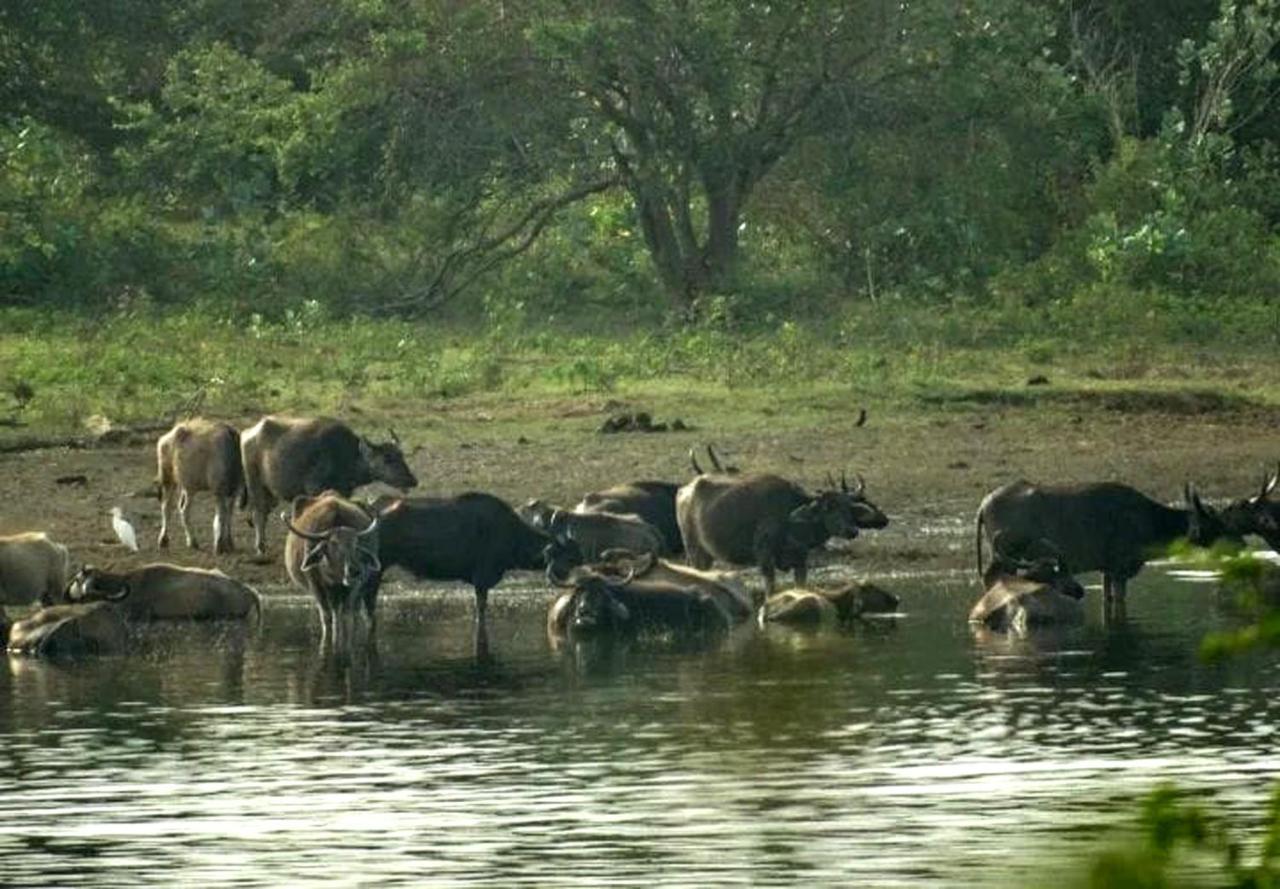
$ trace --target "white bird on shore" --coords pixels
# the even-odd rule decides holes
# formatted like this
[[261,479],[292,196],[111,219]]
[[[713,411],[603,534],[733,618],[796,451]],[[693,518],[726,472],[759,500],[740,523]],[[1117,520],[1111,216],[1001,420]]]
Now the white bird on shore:
[[129,522],[125,519],[121,508],[117,506],[111,509],[112,527],[117,537],[124,546],[134,552],[139,552],[135,530]]

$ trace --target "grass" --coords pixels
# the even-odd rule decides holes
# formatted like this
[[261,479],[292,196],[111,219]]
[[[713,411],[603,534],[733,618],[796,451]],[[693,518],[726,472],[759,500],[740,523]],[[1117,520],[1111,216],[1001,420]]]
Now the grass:
[[[26,424],[25,432],[74,432],[95,414],[123,424],[166,418],[195,397],[208,414],[241,417],[273,411],[354,415],[430,428],[452,411],[474,411],[500,422],[520,422],[550,404],[571,412],[573,404],[640,403],[663,418],[695,409],[733,427],[734,416],[765,415],[782,428],[817,413],[891,404],[898,410],[930,412],[993,406],[1093,404],[1125,412],[1149,408],[1184,414],[1241,410],[1278,403],[1280,318],[1266,302],[1225,305],[1140,294],[1101,296],[1091,292],[1070,303],[1037,307],[893,302],[853,304],[820,321],[767,323],[736,331],[707,326],[631,330],[579,323],[576,329],[540,328],[527,322],[451,327],[415,321],[328,317],[313,303],[273,320],[228,317],[210,309],[119,314],[100,318],[22,310],[0,312],[0,408]],[[22,380],[36,393],[21,410],[9,393]],[[1033,375],[1048,378],[1049,385],[1028,386]]]

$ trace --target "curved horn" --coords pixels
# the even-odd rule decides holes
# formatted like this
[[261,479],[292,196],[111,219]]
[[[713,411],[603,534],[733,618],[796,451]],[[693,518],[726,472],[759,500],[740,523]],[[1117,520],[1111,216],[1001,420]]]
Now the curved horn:
[[844,492],[848,494],[849,490],[846,471],[842,468],[840,479],[840,487],[843,493]]
[[857,486],[851,493],[857,496],[862,496],[865,491],[865,480],[860,473],[855,473],[855,478],[857,481]]
[[[289,531],[295,535],[305,540],[316,542],[326,541],[329,535],[323,534],[316,534],[300,530],[293,525],[288,519],[283,517],[285,524]],[[374,523],[376,526],[376,519]]]
[[1278,464],[1276,471],[1271,475],[1269,479],[1265,479],[1257,499],[1265,499],[1280,481],[1280,464]]
[[724,469],[711,444],[709,442],[706,446],[707,453],[712,465],[717,473],[723,473]]
[[696,475],[703,475],[704,473],[702,469],[696,460],[695,449],[691,446],[688,453],[692,469]]
[[375,531],[379,524],[381,516],[380,515],[374,517],[368,526],[364,529],[357,532],[357,537],[363,537],[368,535]]
[[401,442],[399,437],[393,428],[388,427],[388,431],[390,438],[391,442],[399,446]]
[[121,585],[120,590],[115,593],[104,596],[105,601],[112,602],[120,601],[129,596],[131,592],[131,588],[128,583],[126,583]]

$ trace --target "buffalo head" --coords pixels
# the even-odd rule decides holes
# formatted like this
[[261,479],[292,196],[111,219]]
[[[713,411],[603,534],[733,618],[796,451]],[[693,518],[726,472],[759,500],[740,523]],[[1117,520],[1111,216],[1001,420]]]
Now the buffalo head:
[[1083,599],[1085,591],[1071,573],[1058,548],[1049,540],[1042,538],[1023,543],[1015,542],[1007,532],[1001,531],[996,534],[992,542],[993,557],[984,574],[984,585],[989,587],[1002,578],[1016,578],[1050,586],[1058,593],[1077,599]]
[[[69,603],[103,601],[113,602],[122,600],[130,594],[130,587],[125,577],[104,572],[92,566],[86,565],[79,570],[68,582],[63,592],[63,601]],[[41,604],[47,606],[56,604],[47,592],[41,598]]]
[[372,477],[396,488],[406,490],[416,487],[418,482],[406,463],[398,438],[393,431],[389,430],[392,437],[391,441],[383,443],[375,443],[363,437],[359,440],[359,456],[367,466]]
[[592,577],[580,580],[573,592],[572,611],[569,617],[569,628],[576,633],[606,632],[626,625],[632,617],[626,606],[615,598],[608,582],[604,578]]
[[[1280,467],[1264,478],[1257,494],[1233,501],[1217,514],[1226,533],[1239,537],[1249,533],[1257,534],[1270,541],[1280,534],[1280,507],[1269,497],[1280,481]],[[1206,545],[1193,536],[1191,541],[1199,545]],[[1198,538],[1203,539],[1207,536],[1202,528]]]
[[882,529],[889,524],[889,517],[865,496],[865,481],[860,474],[855,473],[856,486],[852,487],[848,483],[846,473],[842,470],[838,485],[831,474],[827,475],[827,491],[837,492],[846,498],[856,518],[857,526],[866,529]]
[[358,529],[342,525],[335,525],[322,534],[300,530],[286,519],[286,524],[290,532],[310,543],[300,565],[302,571],[318,571],[326,584],[344,587],[352,592],[362,590],[380,574],[382,567],[377,554],[377,542],[374,534],[380,521],[376,516],[365,529]]
[[[1187,538],[1192,545],[1204,547],[1211,546],[1216,540],[1225,539],[1240,544],[1244,534],[1252,532],[1264,534],[1268,523],[1275,528],[1275,521],[1266,506],[1269,489],[1265,484],[1261,493],[1255,497],[1237,500],[1221,511],[1204,504],[1192,483],[1186,483],[1184,490],[1188,513],[1188,523]],[[1270,485],[1276,483],[1273,477]]]

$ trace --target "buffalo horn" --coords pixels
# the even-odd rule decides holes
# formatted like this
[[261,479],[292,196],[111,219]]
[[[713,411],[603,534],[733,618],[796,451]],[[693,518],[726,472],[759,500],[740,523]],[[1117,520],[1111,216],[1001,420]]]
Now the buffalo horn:
[[860,497],[865,491],[865,480],[859,473],[855,473],[855,477],[857,480],[857,488],[852,493]]
[[709,442],[706,446],[707,453],[712,465],[717,473],[723,473],[723,467],[710,443]]
[[1259,500],[1267,498],[1270,493],[1280,481],[1280,465],[1278,465],[1276,470],[1269,478],[1265,479],[1258,497]]
[[402,443],[401,442],[399,437],[393,428],[388,427],[388,431],[390,438],[391,442],[398,446]]
[[106,601],[114,602],[122,600],[130,594],[131,590],[130,586],[126,583],[121,585],[121,588],[116,593],[108,595],[104,597]]
[[289,531],[299,537],[309,541],[316,542],[326,541],[329,535],[323,534],[316,534],[298,529],[286,518],[284,522]]
[[842,492],[848,493],[849,491],[847,480],[847,476],[846,471],[842,469],[840,480],[840,485]]
[[380,521],[380,516],[375,516],[367,527],[357,533],[356,537],[363,537],[368,535],[375,531]]
[[690,462],[694,473],[700,476],[704,474],[702,469],[696,460],[696,456],[694,448],[690,446],[689,455]]

